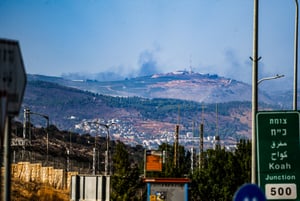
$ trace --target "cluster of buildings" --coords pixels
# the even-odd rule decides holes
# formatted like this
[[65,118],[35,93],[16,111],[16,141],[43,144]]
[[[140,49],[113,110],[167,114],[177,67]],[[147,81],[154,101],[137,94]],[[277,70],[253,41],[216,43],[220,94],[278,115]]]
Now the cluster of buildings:
[[[107,137],[108,133],[111,140],[117,140],[121,141],[126,144],[132,146],[141,145],[148,149],[157,149],[159,145],[164,143],[172,145],[174,144],[175,137],[175,130],[168,131],[164,130],[158,132],[154,134],[137,131],[132,124],[116,119],[113,119],[105,122],[105,121],[100,119],[88,120],[84,119],[79,123],[75,125],[75,131],[79,133],[88,133],[93,136]],[[192,132],[188,132],[182,133],[183,131],[179,134],[179,138],[178,140],[179,144],[183,146],[187,149],[194,149],[199,150],[200,142],[199,136],[195,136]],[[225,145],[218,141],[215,136],[203,136],[204,149],[210,148],[214,148],[217,143],[221,143],[222,146],[227,149],[231,149],[234,148],[235,144],[230,145],[230,144]]]

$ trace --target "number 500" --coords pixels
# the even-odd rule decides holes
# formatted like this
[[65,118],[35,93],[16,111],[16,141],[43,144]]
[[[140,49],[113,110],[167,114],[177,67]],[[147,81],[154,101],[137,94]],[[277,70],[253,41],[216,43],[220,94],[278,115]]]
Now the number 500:
[[265,188],[266,192],[266,198],[269,199],[296,199],[297,197],[297,191],[296,184],[266,184]]

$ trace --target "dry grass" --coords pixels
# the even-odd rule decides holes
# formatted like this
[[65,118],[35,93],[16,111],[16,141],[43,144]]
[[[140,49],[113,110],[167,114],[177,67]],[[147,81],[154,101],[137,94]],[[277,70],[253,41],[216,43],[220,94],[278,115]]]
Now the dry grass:
[[12,183],[11,200],[14,201],[65,201],[69,200],[69,191],[63,190],[58,190],[54,188],[49,186],[45,186],[45,185],[32,182],[28,183],[29,182],[22,182],[14,180]]

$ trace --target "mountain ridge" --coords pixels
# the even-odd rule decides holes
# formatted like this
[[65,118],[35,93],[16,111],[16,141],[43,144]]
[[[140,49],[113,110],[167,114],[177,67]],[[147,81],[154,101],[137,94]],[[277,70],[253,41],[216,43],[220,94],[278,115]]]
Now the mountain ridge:
[[[234,142],[241,138],[251,138],[251,102],[242,98],[241,92],[246,91],[249,97],[251,86],[235,80],[207,74],[189,73],[185,71],[176,73],[158,74],[118,81],[102,82],[95,80],[69,80],[59,77],[36,75],[29,75],[22,107],[27,107],[32,111],[43,114],[49,115],[51,123],[61,129],[97,135],[100,128],[88,122],[100,122],[104,123],[117,122],[119,125],[112,139],[131,143],[142,144],[152,142],[159,143],[165,140],[173,140],[172,136],[176,124],[180,124],[181,135],[193,132],[195,136],[199,136],[197,129],[201,120],[204,125],[206,137],[220,135],[221,139],[228,142]],[[199,92],[198,86],[201,86],[201,90],[208,90],[208,94],[212,93],[214,100],[219,99],[221,103],[190,100],[189,96],[205,94]],[[281,106],[261,103],[260,107],[266,109],[273,109]],[[32,122],[41,126],[45,125],[42,119],[32,117]],[[148,95],[159,94],[167,94],[166,91],[174,96],[157,97]],[[100,89],[107,89],[106,93],[102,94]],[[21,121],[23,115],[18,116]],[[187,142],[192,145],[195,142]]]
[[[173,99],[163,99],[161,98],[149,99],[138,97],[116,97],[103,95],[64,86],[54,83],[35,80],[36,81],[29,80],[26,88],[25,95],[22,107],[27,108],[36,113],[43,114],[49,116],[50,124],[54,124],[58,129],[81,133],[90,133],[94,135],[99,135],[99,129],[104,136],[106,131],[101,129],[93,122],[99,122],[104,123],[117,122],[118,126],[114,132],[116,134],[113,139],[116,140],[126,141],[131,144],[142,144],[146,141],[160,141],[168,139],[173,140],[172,134],[176,124],[180,124],[181,135],[192,131],[196,125],[195,136],[199,136],[197,129],[202,115],[205,127],[205,136],[213,136],[219,132],[221,139],[233,141],[236,139],[245,138],[249,138],[250,130],[249,124],[251,102],[232,102],[220,104],[205,104],[192,101]],[[32,124],[45,127],[45,123],[44,119],[36,116],[30,116]],[[23,116],[21,113],[18,119],[22,121]],[[218,131],[215,130],[217,125]],[[180,114],[180,122],[178,119]],[[218,119],[216,121],[216,114]]]
[[[61,85],[79,89],[85,91],[89,91],[95,93],[113,96],[130,97],[139,97],[152,99],[153,98],[170,98],[200,102],[211,103],[218,103],[236,101],[251,101],[252,88],[251,85],[232,79],[218,76],[217,74],[206,74],[183,71],[174,72],[162,74],[158,74],[115,81],[104,81],[85,79],[87,80],[69,80],[62,77],[56,77],[36,75],[28,75],[29,80],[40,80],[57,83]],[[277,100],[274,95],[270,95],[263,91],[260,91],[260,101],[270,104],[276,104]]]

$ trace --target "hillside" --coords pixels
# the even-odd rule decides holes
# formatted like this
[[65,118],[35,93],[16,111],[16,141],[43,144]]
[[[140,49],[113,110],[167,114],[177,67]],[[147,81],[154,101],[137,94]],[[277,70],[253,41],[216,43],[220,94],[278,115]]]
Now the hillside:
[[[217,75],[204,74],[184,71],[178,71],[164,74],[156,74],[148,76],[125,79],[125,80],[112,81],[86,80],[70,80],[59,77],[52,77],[36,75],[29,75],[29,80],[39,80],[56,83],[61,85],[95,93],[112,96],[131,97],[140,97],[152,99],[155,98],[168,98],[208,103],[221,103],[235,101],[251,101],[251,97],[252,89],[251,85],[235,80],[229,78],[221,77]],[[260,101],[271,104],[276,104],[276,98],[272,94],[272,99],[266,92],[260,91]]]
[[[180,137],[185,138],[186,134],[191,132],[193,136],[199,136],[199,129],[200,123],[204,123],[204,136],[208,137],[218,135],[225,141],[233,142],[241,138],[251,138],[251,86],[242,82],[214,75],[182,71],[160,74],[115,81],[81,80],[70,80],[60,77],[54,77],[39,75],[28,75],[28,82],[22,107],[28,107],[31,111],[49,115],[51,124],[55,125],[60,129],[82,133],[105,136],[107,132],[98,125],[90,125],[89,122],[98,121],[105,123],[117,121],[119,125],[113,127],[112,139],[121,140],[132,145],[141,144],[147,145],[155,140],[157,145],[165,141],[172,142],[175,125],[180,123]],[[281,92],[270,95],[260,90],[258,95],[259,105],[259,110],[265,110],[276,109],[280,110],[289,108],[288,104],[291,96],[291,92]],[[45,121],[38,117],[32,116],[33,125],[45,126]],[[23,115],[18,118],[22,121]],[[187,142],[196,146],[193,142]]]
[[[106,146],[106,138],[93,136],[86,134],[81,135],[77,133],[60,130],[53,125],[50,125],[48,129],[43,128],[31,127],[31,145],[24,148],[22,144],[12,143],[12,151],[16,152],[13,158],[13,162],[25,161],[29,161],[36,164],[38,162],[47,165],[53,166],[56,168],[67,169],[67,150],[69,150],[70,168],[74,171],[81,173],[91,173],[92,169],[93,153],[93,149],[95,145],[99,153],[98,160],[100,161],[104,161]],[[135,147],[127,146],[125,147],[130,155],[130,159],[135,163],[139,163],[143,158],[143,149],[140,145]],[[23,125],[17,121],[12,123],[12,142],[22,138]],[[46,139],[47,133],[48,131],[49,140],[48,161],[46,161],[46,156],[47,154],[45,149],[47,140]],[[110,145],[113,155],[114,151],[114,148],[118,142],[116,141],[111,141]],[[104,166],[102,165],[99,170],[104,172]]]
[[[194,131],[194,136],[199,136],[199,125],[203,119],[205,136],[213,136],[218,134],[223,140],[231,140],[236,141],[237,139],[250,137],[250,116],[251,102],[239,101],[215,104],[209,104],[173,99],[149,99],[134,97],[117,97],[102,95],[63,86],[54,83],[41,81],[28,81],[22,107],[27,107],[34,112],[48,115],[50,119],[50,124],[53,124],[60,129],[68,131],[77,131],[82,133],[89,132],[83,129],[79,130],[75,130],[75,125],[82,125],[88,121],[92,121],[99,119],[107,122],[113,119],[118,121],[118,126],[114,133],[122,133],[135,135],[142,134],[144,139],[161,138],[163,132],[174,132],[175,124],[180,123],[180,134],[185,136],[185,133]],[[37,116],[32,115],[31,122],[35,125],[45,127],[46,123],[44,119]],[[22,111],[19,116],[19,120],[22,121],[23,116]]]
[[[69,132],[58,130],[55,126],[51,125],[48,129],[32,127],[31,130],[31,146],[25,146],[21,145],[17,146],[13,142],[12,151],[12,163],[24,162],[39,163],[43,164],[43,166],[50,166],[58,169],[62,169],[73,172],[77,172],[80,174],[91,174],[93,171],[93,150],[96,146],[97,154],[95,169],[96,174],[103,174],[104,170],[104,164],[106,139],[99,137],[96,138],[88,134],[80,135],[77,133]],[[13,177],[11,184],[11,200],[25,201],[30,200],[46,200],[65,201],[70,199],[70,190],[55,188],[49,185],[36,181],[25,182],[20,179]],[[125,146],[129,155],[130,163],[135,164],[142,165],[144,149],[140,146],[133,147],[129,146]],[[12,141],[14,142],[18,139],[22,139],[23,125],[18,122],[12,121]],[[45,150],[46,142],[46,131],[49,135],[49,154],[47,155]],[[118,142],[111,141],[110,144],[112,154],[114,154],[116,149],[115,147]],[[0,155],[1,162],[3,160],[2,155]]]

